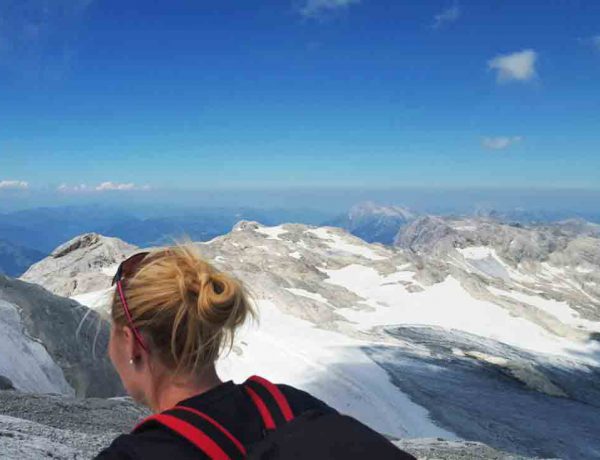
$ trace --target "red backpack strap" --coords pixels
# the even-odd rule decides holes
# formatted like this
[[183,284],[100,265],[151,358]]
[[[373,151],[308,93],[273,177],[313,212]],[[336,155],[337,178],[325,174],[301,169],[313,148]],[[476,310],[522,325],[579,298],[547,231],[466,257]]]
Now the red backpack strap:
[[264,425],[267,430],[273,430],[294,419],[294,415],[286,398],[278,387],[264,378],[257,376],[251,376],[244,384],[244,389],[250,397],[260,414],[263,420]]
[[208,415],[195,409],[184,406],[177,406],[172,409],[146,418],[134,428],[133,432],[137,433],[149,428],[153,425],[158,424],[167,428],[186,439],[213,460],[241,460],[246,458],[246,449],[228,430]]

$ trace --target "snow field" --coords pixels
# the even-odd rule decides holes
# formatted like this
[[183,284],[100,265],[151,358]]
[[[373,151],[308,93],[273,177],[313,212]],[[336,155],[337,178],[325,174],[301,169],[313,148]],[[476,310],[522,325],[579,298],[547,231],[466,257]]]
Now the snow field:
[[384,260],[388,258],[379,254],[364,245],[358,245],[352,244],[339,236],[337,234],[331,233],[324,227],[308,230],[306,232],[314,235],[323,240],[325,240],[330,248],[336,251],[343,252],[373,260]]
[[411,293],[400,284],[389,283],[407,276],[412,276],[412,272],[400,272],[387,276],[381,276],[375,269],[356,264],[352,264],[338,270],[322,270],[330,277],[326,282],[343,287],[363,298],[376,311],[363,311],[350,308],[337,309],[337,312],[356,324],[359,329],[367,331],[376,326],[403,324],[439,326],[448,329],[455,329],[493,339],[514,346],[541,353],[552,354],[574,359],[578,358],[578,352],[588,353],[593,345],[573,342],[554,335],[532,322],[514,316],[501,307],[490,302],[475,299],[460,285],[459,281],[449,276],[443,282],[430,286],[423,291]]
[[232,352],[219,361],[218,368],[221,376],[239,382],[254,374],[261,375],[275,382],[289,384],[308,391],[340,411],[354,416],[380,432],[401,437],[440,437],[456,439],[456,435],[439,428],[431,422],[425,409],[415,404],[390,381],[387,373],[370,359],[360,348],[372,343],[355,340],[334,332],[317,328],[309,322],[284,314],[269,300],[261,300],[258,304],[261,325],[248,325],[241,330],[235,342],[242,352]]

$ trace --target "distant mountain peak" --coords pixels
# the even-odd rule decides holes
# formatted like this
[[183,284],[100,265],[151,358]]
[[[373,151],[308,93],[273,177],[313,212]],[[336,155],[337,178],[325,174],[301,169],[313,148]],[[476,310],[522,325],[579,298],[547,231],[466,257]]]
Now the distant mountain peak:
[[371,201],[366,201],[357,204],[350,209],[348,213],[325,224],[342,228],[368,242],[377,242],[391,245],[394,241],[394,237],[402,226],[415,219],[418,215],[404,207],[396,206],[387,206],[378,204]]
[[378,215],[383,217],[396,218],[401,218],[407,220],[415,219],[416,214],[411,211],[407,208],[399,206],[389,206],[381,205],[371,201],[366,201],[357,204],[350,209],[349,214],[350,220],[364,217],[366,215]]

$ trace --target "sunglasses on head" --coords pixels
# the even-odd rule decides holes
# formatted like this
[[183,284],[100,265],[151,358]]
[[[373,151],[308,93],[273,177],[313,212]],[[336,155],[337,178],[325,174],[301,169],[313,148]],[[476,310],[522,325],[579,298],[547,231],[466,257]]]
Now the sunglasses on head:
[[149,351],[142,338],[138,330],[134,325],[132,316],[124,294],[123,285],[123,280],[131,277],[134,275],[143,259],[150,253],[148,252],[141,252],[133,255],[120,264],[112,281],[112,285],[116,285],[117,289],[127,320],[135,338],[143,349],[147,352]]

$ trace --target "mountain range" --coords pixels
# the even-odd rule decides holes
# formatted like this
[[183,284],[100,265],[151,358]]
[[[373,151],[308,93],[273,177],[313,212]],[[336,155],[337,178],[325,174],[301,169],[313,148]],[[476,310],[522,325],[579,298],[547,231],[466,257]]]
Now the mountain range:
[[43,252],[10,243],[7,241],[0,239],[0,274],[15,276],[22,274],[29,266],[45,257]]
[[[288,224],[270,227],[247,221],[238,223],[230,233],[197,245],[205,257],[222,269],[235,275],[249,286],[260,313],[260,323],[248,325],[240,332],[232,352],[217,364],[223,377],[240,381],[253,372],[303,388],[395,439],[438,438],[461,443],[474,441],[514,455],[549,458],[593,458],[600,455],[600,444],[597,437],[600,391],[600,242],[597,225],[576,221],[540,225],[506,224],[487,218],[444,218],[420,215],[405,224],[395,238],[395,246],[368,243],[339,228]],[[97,235],[83,235],[61,246],[23,277],[98,311],[106,309],[111,295],[110,278],[119,260],[135,250],[134,246]],[[77,281],[77,289],[66,290],[59,274],[63,271]]]
[[[400,229],[419,217],[428,216],[427,212],[412,210],[402,206],[384,205],[371,202],[363,202],[355,205],[347,212],[334,217],[324,212],[293,208],[287,209],[217,208],[187,208],[143,207],[135,210],[130,207],[112,207],[104,205],[88,205],[30,209],[0,214],[0,272],[13,276],[19,276],[33,263],[52,252],[59,245],[83,233],[97,233],[121,239],[135,245],[144,247],[167,244],[184,237],[197,241],[206,241],[228,232],[239,220],[255,220],[267,225],[276,225],[286,222],[295,222],[340,227],[368,242],[376,242],[392,245]],[[501,211],[479,208],[461,218],[483,218],[503,223],[519,223],[524,225],[554,223],[565,217],[565,212],[540,211],[519,209]]]

